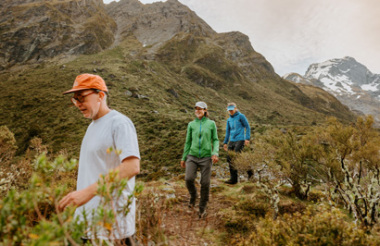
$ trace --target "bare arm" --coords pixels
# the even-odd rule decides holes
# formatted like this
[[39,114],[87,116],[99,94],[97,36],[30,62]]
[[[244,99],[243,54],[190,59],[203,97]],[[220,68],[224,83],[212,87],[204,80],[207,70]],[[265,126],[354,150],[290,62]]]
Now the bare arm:
[[[85,204],[95,196],[98,188],[98,182],[97,182],[81,190],[71,192],[64,197],[59,201],[58,208],[61,210],[70,205],[79,206]],[[127,178],[129,179],[137,175],[140,171],[140,159],[134,156],[131,156],[124,159],[120,165],[114,169],[110,170],[110,172],[118,172],[117,180]],[[108,180],[108,175],[107,173],[106,180]]]
[[121,179],[128,178],[128,179],[132,178],[137,175],[140,171],[140,159],[134,156],[130,156],[130,157],[125,158],[119,166],[112,170],[118,172],[118,176],[119,180]]

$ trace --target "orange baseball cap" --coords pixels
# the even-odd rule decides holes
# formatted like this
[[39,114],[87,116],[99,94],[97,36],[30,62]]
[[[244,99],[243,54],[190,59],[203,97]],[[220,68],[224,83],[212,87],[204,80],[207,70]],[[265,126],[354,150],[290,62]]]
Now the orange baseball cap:
[[72,93],[77,91],[91,89],[95,89],[103,91],[108,92],[107,86],[106,86],[105,82],[100,76],[91,74],[82,74],[77,76],[74,82],[72,89],[64,92],[62,93],[65,94]]

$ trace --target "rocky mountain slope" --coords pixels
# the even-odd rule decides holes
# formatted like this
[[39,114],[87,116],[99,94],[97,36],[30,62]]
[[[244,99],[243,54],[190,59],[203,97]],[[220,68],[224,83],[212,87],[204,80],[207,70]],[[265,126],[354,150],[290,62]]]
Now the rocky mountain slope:
[[71,55],[96,53],[110,46],[114,41],[114,34],[116,30],[116,22],[106,13],[102,0],[59,1],[23,0],[2,0],[0,4],[1,11],[0,22],[0,71],[11,67],[15,65],[28,64],[45,61],[50,58]]
[[[97,0],[57,0],[53,1],[33,0],[6,1],[1,2],[2,16],[0,20],[1,53],[0,90],[2,91],[0,125],[6,125],[15,133],[20,151],[24,151],[32,138],[39,137],[50,146],[50,150],[54,152],[65,149],[70,153],[76,154],[88,123],[71,104],[68,96],[62,96],[61,93],[71,87],[74,79],[80,73],[97,73],[105,79],[110,89],[111,106],[129,116],[135,123],[138,133],[141,152],[146,170],[160,170],[166,166],[175,166],[181,156],[187,123],[194,118],[193,108],[194,102],[202,100],[208,103],[212,119],[216,121],[222,139],[228,114],[225,109],[227,102],[236,102],[255,128],[262,129],[268,124],[281,125],[310,125],[323,121],[328,116],[335,116],[346,122],[352,122],[355,117],[346,107],[330,98],[324,91],[302,87],[279,77],[265,57],[254,50],[247,36],[239,32],[217,33],[188,8],[175,0],[144,5],[136,0],[124,0],[107,5]],[[325,103],[320,97],[327,98],[332,103]]]
[[377,122],[380,122],[380,74],[374,74],[370,71],[362,64],[358,62],[352,57],[345,57],[341,59],[332,59],[325,62],[310,65],[304,76],[297,74],[289,74],[284,76],[285,79],[299,83],[313,85],[322,88],[335,96],[344,104],[353,110],[361,114],[370,114],[375,116]]
[[132,34],[141,42],[143,46],[148,46],[157,47],[169,40],[177,34],[181,32],[188,33],[192,33],[198,36],[210,36],[216,33],[211,27],[186,6],[175,0],[171,0],[164,2],[159,2],[152,4],[143,4],[137,0],[122,0],[118,2],[112,2],[106,6],[107,13],[116,21],[117,25],[115,44],[116,45],[123,41],[126,37]]

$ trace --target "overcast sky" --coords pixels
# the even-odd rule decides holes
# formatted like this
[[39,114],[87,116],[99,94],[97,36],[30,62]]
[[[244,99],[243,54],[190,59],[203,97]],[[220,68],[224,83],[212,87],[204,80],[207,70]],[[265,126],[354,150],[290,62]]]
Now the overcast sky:
[[[380,0],[178,0],[193,10],[217,32],[239,31],[249,36],[252,45],[255,50],[265,56],[280,76],[290,72],[296,72],[303,75],[310,64],[324,61],[334,58],[342,58],[346,56],[351,56],[366,66],[374,73],[380,74]],[[143,3],[155,2],[155,0],[139,0]],[[104,0],[105,4],[113,0]]]

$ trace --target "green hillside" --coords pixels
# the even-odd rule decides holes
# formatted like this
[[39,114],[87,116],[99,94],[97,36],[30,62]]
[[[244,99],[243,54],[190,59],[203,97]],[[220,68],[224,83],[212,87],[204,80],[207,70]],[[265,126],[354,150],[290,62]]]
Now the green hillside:
[[[184,35],[174,38],[159,50],[155,59],[144,59],[150,47],[143,48],[137,40],[131,37],[123,42],[120,46],[92,55],[81,55],[71,61],[56,63],[48,62],[32,66],[16,67],[0,74],[2,95],[1,105],[0,124],[8,126],[15,134],[20,154],[26,149],[29,140],[39,136],[49,147],[51,152],[57,152],[64,149],[72,155],[77,156],[82,138],[89,123],[71,103],[68,95],[65,96],[61,93],[71,87],[76,75],[83,73],[96,73],[103,77],[109,86],[111,107],[129,116],[136,125],[144,165],[149,166],[157,171],[163,166],[176,166],[182,152],[187,123],[194,118],[193,106],[196,101],[204,101],[208,103],[212,118],[218,124],[220,140],[224,137],[225,121],[229,117],[225,109],[227,102],[234,101],[248,118],[253,126],[260,126],[264,124],[279,125],[310,125],[324,120],[328,114],[334,113],[321,114],[309,106],[314,103],[294,85],[269,72],[253,74],[258,80],[254,83],[248,80],[241,69],[234,63],[226,59],[221,48],[209,42],[205,38]],[[352,115],[348,113],[339,118],[345,121],[352,119]],[[188,44],[191,38],[193,45],[184,45],[185,40]]]
[[[0,33],[6,42],[0,42],[0,143],[0,241],[7,245],[78,245],[85,229],[73,220],[74,207],[67,209],[62,213],[57,210],[57,203],[66,194],[75,189],[78,169],[77,161],[82,139],[90,122],[70,101],[70,96],[61,93],[71,88],[76,76],[83,73],[99,74],[108,84],[110,107],[128,116],[136,126],[141,156],[141,169],[134,194],[137,198],[136,239],[141,245],[272,245],[379,245],[380,159],[379,155],[380,137],[371,117],[358,118],[333,96],[317,87],[297,84],[280,78],[265,57],[254,50],[247,36],[239,32],[217,33],[193,12],[176,0],[144,5],[137,0],[123,0],[106,5],[100,0],[65,0],[53,1],[31,0],[5,1],[0,3],[3,15],[0,25]],[[220,161],[213,165],[208,216],[200,220],[196,210],[188,208],[189,195],[186,188],[184,170],[179,165],[183,150],[188,122],[194,119],[194,106],[197,101],[204,101],[209,105],[210,118],[216,122],[220,143],[224,140],[226,120],[229,116],[226,110],[227,102],[235,102],[248,119],[252,128],[252,142],[239,154],[230,153],[240,176],[238,185],[229,185],[224,183],[230,173],[225,151],[220,151]],[[126,180],[122,180],[105,193],[106,183],[96,193],[113,204],[114,199],[107,199]],[[108,216],[114,215],[106,212],[93,224],[109,230]],[[245,178],[246,170],[254,170],[254,175],[250,180]],[[52,17],[45,22],[40,20],[46,16]]]

